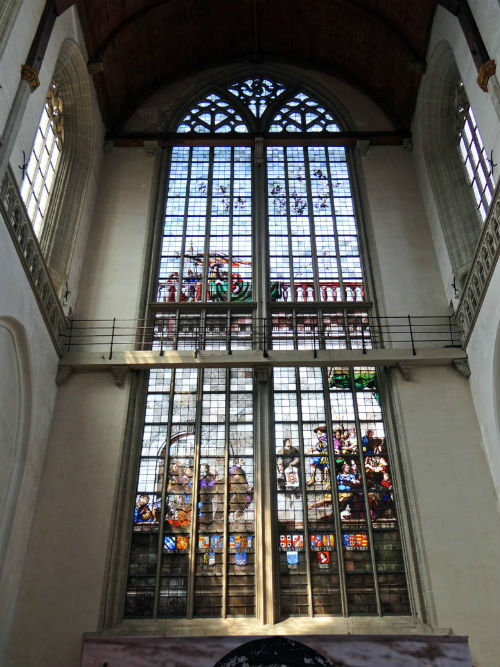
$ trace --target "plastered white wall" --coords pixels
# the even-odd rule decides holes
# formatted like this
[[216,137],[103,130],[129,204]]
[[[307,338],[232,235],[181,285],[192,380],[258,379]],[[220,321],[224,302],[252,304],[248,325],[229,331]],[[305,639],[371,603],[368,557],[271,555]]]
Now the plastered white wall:
[[[465,38],[457,18],[442,7],[437,6],[426,58],[428,62],[432,59],[436,48],[443,39],[450,45],[470,103],[473,108],[488,156],[493,149],[494,155],[500,155],[500,123],[489,93],[482,92],[477,83],[477,70]],[[456,307],[458,303],[452,287],[453,275],[436,206],[432,189],[429,180],[422,148],[422,132],[420,120],[423,102],[422,102],[421,88],[412,125],[414,149],[413,155],[429,221],[432,236],[438,257],[442,278],[448,301]],[[476,20],[480,26],[484,40],[487,41],[487,48],[498,48],[498,28],[500,21],[500,6],[493,0],[479,0],[470,4]],[[489,25],[487,33],[483,30],[485,23]],[[498,166],[494,178],[498,183]],[[491,58],[496,57],[490,53]]]
[[375,275],[376,290],[382,314],[391,316],[402,315],[447,315],[447,308],[435,252],[430,234],[425,208],[418,185],[411,153],[400,146],[372,147],[361,161],[361,190],[366,194],[363,198],[368,247]]
[[[11,639],[7,665],[79,665],[83,633],[98,630],[108,550],[116,511],[114,502],[128,406],[129,382],[123,388],[117,388],[110,373],[75,374],[59,390],[33,528],[24,578]],[[82,279],[77,315],[87,318],[113,317],[124,318],[136,317],[142,284],[152,173],[155,160],[142,149],[116,149],[106,154],[93,226],[90,234]],[[28,627],[32,640],[28,643],[21,641]],[[47,604],[52,608],[51,615],[46,614]]]
[[[500,498],[500,432],[498,424],[499,407],[493,399],[500,371],[494,367],[493,361],[495,342],[500,319],[499,295],[500,283],[500,274],[497,266],[467,348],[471,373],[470,383],[481,436],[482,447],[486,455],[497,492]],[[476,83],[477,73],[468,47],[456,17],[438,6],[428,51],[428,60],[432,57],[434,50],[441,40],[446,40],[451,46],[470,101],[474,110],[487,152],[493,149],[494,155],[500,155],[500,123],[489,94],[482,91]],[[423,194],[431,231],[439,262],[443,282],[448,299],[456,308],[458,304],[452,289],[453,276],[422,149],[420,118],[423,100],[419,99],[413,125],[414,156],[419,182]],[[499,40],[500,6],[492,0],[478,0],[470,4],[491,57],[498,59]],[[498,182],[498,166],[495,175]]]
[[126,319],[139,317],[139,297],[142,287],[144,259],[148,222],[150,191],[155,160],[141,148],[135,149],[116,148],[105,154],[102,169],[102,175],[92,229],[88,241],[78,303],[75,312],[76,316],[86,318],[117,318]]
[[109,541],[116,510],[115,503],[116,479],[124,435],[129,386],[117,388],[110,373],[75,374],[59,389],[40,490],[35,509],[35,518],[28,548],[24,575],[10,640],[8,655],[4,665],[35,665],[50,667],[77,667],[80,663],[83,632],[97,630]]
[[499,423],[500,413],[498,399],[500,387],[500,358],[495,354],[500,323],[500,264],[497,263],[483,303],[467,348],[471,373],[470,382],[474,404],[479,422],[482,440],[490,465],[498,496],[500,499],[500,434]]
[[393,370],[393,381],[400,408],[398,420],[402,446],[407,460],[407,474],[411,477],[418,515],[412,518],[418,523],[424,546],[438,626],[451,628],[455,634],[468,634],[473,664],[479,667],[497,665],[500,660],[498,628],[500,624],[498,593],[500,589],[500,538],[496,529],[499,520],[495,491],[488,464],[480,446],[481,434],[472,403],[469,383],[450,367],[416,368],[409,381],[404,381],[397,370]]
[[[31,395],[22,397],[27,403],[31,402],[30,414],[25,416],[31,424],[27,434],[28,442],[25,446],[25,460],[17,494],[18,500],[9,521],[5,558],[1,564],[0,597],[0,615],[2,619],[0,634],[0,664],[2,660],[3,644],[10,626],[17,597],[17,588],[21,578],[26,547],[41,474],[56,392],[55,377],[57,369],[58,358],[34,296],[3,220],[0,219],[0,265],[2,269],[2,279],[0,283],[0,317],[12,318],[24,332],[28,347],[27,357],[24,361],[28,367],[31,378]],[[0,385],[0,403],[8,405],[8,396],[14,389],[14,381],[2,374]],[[0,434],[0,440],[14,437],[13,430]],[[11,442],[6,444],[6,449],[12,449],[16,444]],[[2,365],[2,372],[9,367]]]

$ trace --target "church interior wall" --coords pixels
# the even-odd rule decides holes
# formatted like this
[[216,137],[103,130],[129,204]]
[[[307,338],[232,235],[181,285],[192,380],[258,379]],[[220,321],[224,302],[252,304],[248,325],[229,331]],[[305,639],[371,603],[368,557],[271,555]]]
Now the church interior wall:
[[[6,664],[79,665],[83,632],[98,629],[110,538],[116,518],[115,494],[127,412],[129,386],[120,388],[116,386],[110,373],[82,374],[75,374],[59,389],[41,486],[35,508],[35,518],[28,548],[16,617],[12,630]],[[25,640],[28,627],[30,640]]]
[[[101,630],[107,586],[111,543],[117,514],[130,511],[116,506],[131,384],[130,376],[119,389],[109,373],[75,373],[58,391],[54,383],[58,358],[5,226],[0,226],[0,265],[6,276],[0,283],[1,315],[19,322],[26,341],[25,361],[31,379],[29,431],[22,477],[1,577],[0,611],[5,613],[4,636],[11,627],[6,665],[79,665],[83,633]],[[498,338],[500,274],[498,265],[467,349],[472,374],[469,383],[450,368],[419,368],[406,382],[396,370],[391,372],[402,478],[407,490],[405,524],[415,524],[417,568],[429,619],[433,626],[469,636],[474,665],[499,664],[500,647],[494,643],[500,621],[498,603],[500,548],[497,535],[500,476],[498,375],[500,371]],[[371,147],[365,157],[356,156],[360,200],[363,206],[366,239],[381,313],[391,315],[447,313],[449,303],[457,304],[451,287],[453,276],[421,147],[420,100],[414,123],[414,153],[400,147]],[[75,318],[139,318],[141,293],[148,249],[147,240],[154,207],[153,194],[160,161],[141,148],[114,148],[102,154],[103,126],[94,94],[94,158],[70,273],[70,304]],[[443,39],[450,41],[487,148],[500,156],[500,129],[492,100],[475,84],[476,71],[456,18],[438,6],[428,53]],[[58,16],[40,74],[40,87],[30,97],[10,163],[17,179],[23,150],[29,155],[44,99],[62,42],[71,36],[85,51],[75,7]],[[41,0],[23,4],[3,56],[6,74],[0,93],[0,124],[2,128],[19,80],[18,64],[27,52],[44,4]],[[384,113],[357,90],[322,73],[294,67],[295,72],[340,100],[347,115],[359,131],[392,129]],[[179,98],[188,95],[208,74],[204,73],[155,94],[130,118],[127,128],[141,130],[164,100],[173,111]],[[499,37],[493,26],[499,7],[493,1],[469,0],[492,56],[500,60]],[[398,631],[398,620],[384,619],[382,632]],[[8,405],[6,385],[0,385],[0,405]],[[292,71],[283,65],[268,65],[277,74]],[[11,350],[4,335],[2,350]]]
[[[500,285],[500,274],[498,264],[492,277],[487,295],[468,345],[467,350],[471,372],[470,383],[472,398],[478,419],[481,448],[486,454],[497,493],[500,498],[500,451],[498,445],[500,434],[498,423],[498,407],[494,401],[494,388],[498,381],[498,373],[493,364],[494,346],[500,314],[497,296]],[[487,153],[493,150],[493,155],[500,155],[500,122],[490,94],[482,91],[476,83],[477,73],[464,36],[455,17],[439,6],[435,18],[428,51],[428,61],[430,61],[444,40],[452,50],[460,75],[463,80],[469,100],[476,116]],[[443,282],[448,301],[454,311],[458,305],[460,294],[455,294],[453,284],[455,279],[446,248],[433,190],[430,184],[428,169],[422,149],[422,125],[424,77],[418,100],[416,112],[413,123],[414,156],[419,183],[422,192]],[[496,2],[472,2],[471,8],[480,27],[481,33],[492,58],[500,59],[499,43],[497,27],[500,10]]]
[[[30,2],[24,2],[13,24],[1,55],[2,69],[2,87],[0,91],[0,126],[2,134],[19,82],[20,63],[24,63],[26,58],[42,12],[44,4],[43,0],[34,0]],[[38,116],[35,122],[38,123],[40,112],[38,112]],[[32,149],[30,144],[28,150]]]
[[495,487],[486,457],[480,447],[480,431],[467,380],[450,367],[416,368],[408,382],[396,370],[392,371],[393,388],[398,406],[397,417],[400,451],[404,459],[405,488],[414,489],[414,515],[409,519],[417,522],[425,553],[420,558],[424,583],[428,572],[431,600],[427,604],[435,613],[434,622],[440,627],[450,627],[454,634],[468,634],[473,664],[497,664],[499,657],[499,644],[488,639],[498,636],[497,629],[500,623],[497,592],[500,585],[500,546],[496,532],[490,528],[499,524]]
[[366,192],[366,205],[368,222],[367,239],[368,251],[372,264],[377,263],[375,286],[376,295],[383,314],[392,316],[413,314],[446,315],[447,308],[435,252],[429,230],[427,218],[421,194],[417,184],[414,165],[411,153],[401,146],[388,147],[372,147],[360,162],[363,174],[363,185]]
[[[32,381],[18,387],[22,393],[17,404],[24,403],[23,425],[6,433],[2,427],[2,444],[8,451],[15,452],[16,457],[10,470],[10,476],[17,481],[16,497],[18,501],[12,506],[9,522],[2,522],[2,544],[0,609],[2,617],[0,644],[1,650],[10,626],[17,597],[17,588],[22,577],[24,556],[41,476],[56,393],[55,377],[57,369],[58,357],[32,291],[11,241],[8,230],[3,223],[0,229],[0,264],[5,272],[0,283],[0,299],[3,320],[15,323],[26,343],[21,347],[22,357],[17,359],[16,366],[23,365]],[[3,381],[0,385],[0,402],[4,407],[10,404],[13,385]],[[2,369],[8,368],[2,355]]]

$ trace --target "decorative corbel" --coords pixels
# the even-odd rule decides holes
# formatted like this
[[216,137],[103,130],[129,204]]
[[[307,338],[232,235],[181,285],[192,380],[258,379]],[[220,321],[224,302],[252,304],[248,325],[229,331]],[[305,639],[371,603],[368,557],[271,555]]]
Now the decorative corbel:
[[40,83],[37,72],[34,68],[29,65],[23,64],[21,67],[21,79],[25,81],[29,84],[31,94],[39,87]]
[[493,76],[496,72],[496,65],[495,60],[490,59],[484,62],[480,67],[478,71],[477,82],[479,86],[484,92],[488,92],[488,82],[491,76]]
[[356,146],[361,155],[362,159],[366,157],[371,146],[371,143],[369,139],[358,139],[356,142]]
[[151,141],[145,140],[143,143],[144,148],[145,152],[149,157],[153,157],[159,150],[160,146],[158,141]]
[[408,152],[412,152],[413,150],[413,142],[411,137],[404,137],[403,140],[402,145],[404,149]]
[[396,365],[401,374],[405,381],[410,381],[411,379],[411,374],[412,364],[407,363],[403,362],[398,362]]
[[111,366],[111,370],[117,387],[122,387],[129,372],[128,366],[124,365],[118,365],[114,366]]
[[271,380],[271,368],[265,364],[260,366],[255,366],[254,371],[254,376],[256,380],[259,384],[265,384]]
[[466,379],[470,378],[471,372],[470,367],[467,359],[456,359],[452,361],[452,366],[460,375]]
[[57,371],[55,381],[56,385],[59,387],[66,383],[69,378],[73,372],[73,366],[60,366]]

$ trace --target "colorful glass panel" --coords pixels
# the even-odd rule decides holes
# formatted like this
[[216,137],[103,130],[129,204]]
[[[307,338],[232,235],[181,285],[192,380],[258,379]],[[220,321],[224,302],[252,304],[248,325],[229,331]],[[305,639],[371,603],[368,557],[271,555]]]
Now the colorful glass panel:
[[299,302],[316,301],[364,301],[363,279],[354,208],[348,170],[345,147],[294,147],[271,147],[267,149],[269,234],[270,242],[270,271],[271,281],[280,285],[279,301]]
[[[285,614],[342,614],[410,613],[389,460],[374,368],[280,368],[274,370],[274,404],[277,494],[277,532],[279,536],[281,608]],[[299,534],[310,549],[297,548],[293,538]]]
[[[277,522],[280,615],[410,613],[410,609],[376,373],[374,368],[273,368],[273,415],[263,416],[262,394],[268,382],[264,377],[254,384],[252,369],[217,368],[223,350],[268,347],[279,350],[364,349],[373,346],[345,147],[289,146],[268,146],[262,171],[267,168],[267,219],[263,220],[252,199],[252,150],[243,146],[177,146],[172,149],[153,328],[153,350],[191,350],[200,367],[150,371],[135,506],[125,614],[129,618],[250,616],[255,614],[255,484],[264,470],[254,468],[254,423],[271,423],[265,435],[257,428],[255,446],[264,451],[273,436],[276,471],[275,502],[265,509],[264,519]],[[281,131],[338,131],[331,114],[304,94],[299,94],[278,112]],[[283,94],[281,85],[256,77],[230,88],[258,117]],[[211,115],[217,96],[210,96],[190,118],[206,123],[198,130],[188,123],[178,131],[221,131]],[[274,302],[264,327],[254,316],[258,298]],[[254,178],[255,202],[262,202],[264,179]]]
[[173,147],[166,207],[162,249],[160,262],[157,300],[163,302],[224,302],[229,301],[246,302],[252,300],[252,240],[251,149],[246,147],[195,147]]

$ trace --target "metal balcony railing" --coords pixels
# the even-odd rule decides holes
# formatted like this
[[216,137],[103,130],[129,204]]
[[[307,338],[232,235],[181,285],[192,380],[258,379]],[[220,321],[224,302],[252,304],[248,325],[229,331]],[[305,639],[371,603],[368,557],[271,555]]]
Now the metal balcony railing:
[[411,348],[413,355],[422,347],[461,347],[461,333],[454,318],[449,316],[411,316],[375,317],[355,312],[273,315],[266,319],[258,319],[247,313],[224,312],[215,314],[186,313],[168,314],[156,313],[153,321],[116,319],[94,320],[72,319],[60,337],[60,345],[63,351],[102,351],[112,360],[114,350],[154,350],[162,354],[167,350],[189,351],[224,351],[231,355],[233,350],[261,350],[265,354],[270,350],[310,350],[315,353],[321,350],[358,350],[362,353],[375,348]]

